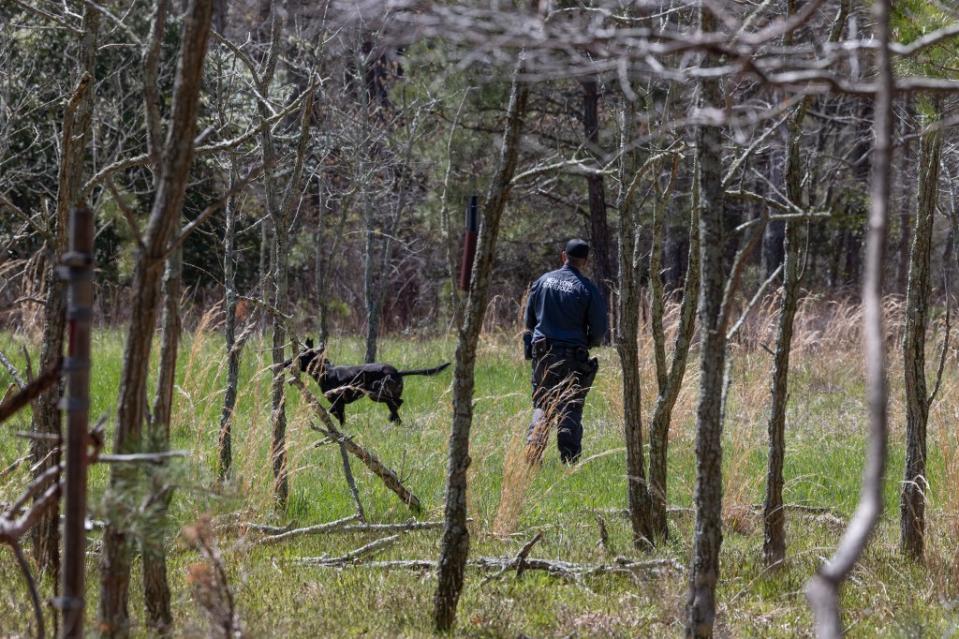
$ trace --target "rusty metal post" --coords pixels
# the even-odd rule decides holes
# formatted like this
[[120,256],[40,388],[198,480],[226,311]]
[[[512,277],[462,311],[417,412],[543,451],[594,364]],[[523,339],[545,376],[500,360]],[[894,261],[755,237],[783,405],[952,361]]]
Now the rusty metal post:
[[60,406],[66,411],[67,434],[66,441],[64,549],[62,569],[61,595],[56,602],[61,611],[62,619],[60,637],[65,638],[79,638],[83,636],[85,578],[85,525],[86,511],[91,329],[94,288],[94,215],[89,209],[82,205],[71,210],[69,222],[69,249],[62,259],[61,275],[67,282],[67,314],[68,350],[63,367],[66,377],[66,394]]

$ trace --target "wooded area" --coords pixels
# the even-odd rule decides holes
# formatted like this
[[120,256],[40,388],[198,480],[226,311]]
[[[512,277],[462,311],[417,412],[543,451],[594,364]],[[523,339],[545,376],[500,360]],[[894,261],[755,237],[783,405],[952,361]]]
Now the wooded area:
[[[926,0],[662,0],[510,3],[353,0],[0,0],[0,545],[0,635],[5,636],[510,636],[916,636],[954,632],[959,591],[959,351],[951,334],[959,239],[959,7]],[[584,456],[568,467],[526,435],[532,411],[520,332],[531,281],[557,266],[567,239],[579,237],[590,243],[589,273],[610,312],[612,330],[599,349],[600,374],[586,403]],[[377,363],[376,376],[323,386],[332,365]],[[393,372],[399,391],[383,399]]]

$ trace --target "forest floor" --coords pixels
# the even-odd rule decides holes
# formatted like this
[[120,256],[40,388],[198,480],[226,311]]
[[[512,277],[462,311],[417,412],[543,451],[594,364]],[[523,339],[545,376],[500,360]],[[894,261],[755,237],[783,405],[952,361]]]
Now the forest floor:
[[[753,507],[762,503],[766,453],[766,427],[771,357],[759,344],[771,345],[775,315],[730,349],[735,361],[724,440],[725,532],[719,589],[719,637],[809,637],[812,620],[803,595],[804,582],[833,548],[858,498],[866,425],[856,309],[835,308],[826,317],[801,316],[793,355],[785,469],[787,503],[830,509],[828,515],[788,511],[788,562],[774,573],[762,567],[762,524]],[[639,560],[669,558],[687,564],[694,518],[681,508],[692,505],[697,358],[694,351],[671,431],[669,501],[675,506],[669,542],[647,554],[632,549],[627,520],[615,513],[626,503],[620,371],[614,348],[600,349],[601,370],[585,409],[584,459],[572,469],[559,463],[553,438],[542,466],[522,485],[503,486],[504,467],[513,478],[529,416],[529,373],[513,334],[484,335],[479,352],[470,475],[471,556],[512,557],[537,531],[544,534],[530,556],[601,564],[621,555]],[[268,341],[255,338],[245,347],[235,428],[233,480],[220,487],[215,480],[217,433],[226,370],[222,338],[208,322],[185,336],[178,374],[172,447],[190,452],[166,471],[177,487],[167,530],[177,637],[211,636],[207,618],[194,599],[196,555],[179,531],[202,518],[238,517],[241,522],[307,525],[336,520],[354,513],[335,446],[314,447],[320,437],[308,427],[311,415],[291,387],[288,429],[290,497],[286,512],[274,511],[271,491]],[[431,573],[352,567],[335,569],[296,564],[297,558],[342,555],[384,535],[315,535],[266,546],[251,545],[256,534],[233,531],[217,537],[246,637],[428,637],[435,579]],[[929,530],[926,567],[914,565],[898,555],[898,493],[904,457],[902,367],[894,339],[890,339],[891,424],[893,429],[886,485],[886,509],[878,532],[843,592],[844,619],[851,637],[959,636],[959,442],[955,426],[959,412],[959,376],[953,354],[929,421]],[[530,570],[518,578],[511,572],[490,581],[471,568],[459,609],[456,637],[680,637],[687,574],[672,569],[640,577],[598,575],[571,582]],[[435,377],[407,377],[402,426],[388,424],[386,406],[363,400],[347,407],[347,431],[395,469],[424,503],[423,521],[442,518],[450,410],[450,371]],[[122,356],[122,335],[116,331],[99,331],[94,338],[93,415],[113,415]],[[26,591],[8,551],[0,549],[0,637],[30,636],[32,626]],[[428,367],[454,358],[454,339],[384,339],[379,359],[404,368]],[[404,522],[411,512],[358,462],[352,465],[370,522]],[[375,559],[436,559],[440,531],[408,532]],[[27,442],[13,434],[28,427],[22,417],[0,432],[0,468],[26,453]],[[99,533],[92,533],[89,566],[88,627],[92,628],[97,602]],[[357,363],[363,358],[361,341],[343,338],[330,342],[330,356],[335,363]],[[138,561],[130,604],[135,636],[146,636]],[[91,478],[93,517],[103,519],[107,469],[98,465]],[[647,416],[652,411],[654,375],[649,343],[643,341],[643,390]],[[0,501],[10,500],[27,482],[25,467],[0,480]],[[12,356],[28,338],[0,331],[0,350]],[[609,531],[608,550],[601,546],[596,513],[602,513]],[[515,518],[496,516],[504,498],[512,501]],[[133,528],[159,533],[157,523],[144,516]],[[930,376],[934,376],[939,342],[929,342]]]

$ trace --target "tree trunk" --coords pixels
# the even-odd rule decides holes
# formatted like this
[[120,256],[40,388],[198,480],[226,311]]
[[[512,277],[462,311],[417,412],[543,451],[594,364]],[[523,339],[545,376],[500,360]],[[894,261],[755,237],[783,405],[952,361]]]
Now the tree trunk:
[[314,264],[314,285],[317,297],[319,343],[325,344],[329,336],[328,268],[331,256],[328,252],[326,241],[327,207],[330,198],[324,197],[322,185],[317,184],[317,215],[316,228],[314,234],[317,249]]
[[464,323],[460,326],[456,354],[453,387],[453,421],[449,443],[449,456],[445,497],[444,528],[438,565],[438,582],[434,599],[433,620],[437,631],[449,631],[453,626],[458,601],[462,588],[470,541],[467,526],[467,470],[470,463],[469,438],[472,421],[475,356],[487,304],[489,285],[501,217],[507,202],[516,165],[523,123],[528,101],[528,86],[519,79],[520,69],[519,65],[514,73],[507,115],[507,125],[495,174],[490,185],[478,240],[476,259],[473,266],[470,289],[464,314]]
[[911,252],[906,303],[906,323],[903,354],[907,415],[905,472],[900,501],[900,551],[911,560],[922,561],[924,551],[925,523],[925,494],[928,488],[926,470],[926,430],[929,408],[929,403],[925,375],[925,348],[928,319],[928,300],[931,288],[930,273],[933,222],[938,202],[938,193],[942,137],[938,129],[923,134],[920,155],[918,198],[915,232]]
[[[285,399],[286,372],[283,366],[287,341],[285,318],[281,314],[287,313],[289,302],[289,240],[292,204],[300,195],[301,178],[309,139],[309,128],[312,115],[314,93],[312,89],[304,98],[300,114],[299,127],[294,163],[284,190],[281,194],[276,173],[278,160],[272,130],[269,122],[270,110],[262,100],[258,101],[261,152],[264,168],[264,180],[267,214],[272,222],[269,279],[272,306],[274,310],[272,315],[271,382],[271,418],[272,434],[270,455],[273,472],[275,504],[281,509],[286,507],[289,490],[286,449],[285,442],[287,425]],[[274,57],[280,44],[280,37],[283,27],[274,7],[270,58]],[[258,77],[260,94],[269,95],[274,67]],[[264,288],[264,298],[268,297]]]
[[[776,566],[784,562],[786,546],[783,503],[785,440],[785,421],[788,396],[788,379],[794,320],[798,302],[800,279],[800,222],[792,221],[786,224],[784,240],[783,289],[778,328],[771,393],[771,406],[768,424],[768,453],[766,487],[764,502],[764,536],[763,554],[766,567]],[[784,175],[787,197],[795,205],[803,210],[802,185],[802,169],[800,157],[801,129],[808,105],[804,101],[790,122]]]
[[906,114],[903,125],[902,159],[900,163],[902,169],[900,173],[901,177],[902,197],[900,203],[899,226],[899,234],[897,251],[898,257],[898,265],[896,283],[896,292],[904,296],[907,292],[908,276],[911,265],[910,253],[911,235],[911,224],[912,188],[914,184],[909,175],[913,160],[912,143],[904,135],[910,132],[909,122],[915,117],[912,101],[907,95]]
[[621,118],[621,145],[620,194],[619,199],[620,221],[618,233],[619,251],[619,269],[618,320],[615,333],[616,345],[620,360],[623,380],[624,429],[627,461],[626,466],[628,504],[634,544],[635,548],[644,548],[652,543],[653,537],[649,519],[649,495],[646,478],[643,447],[638,338],[639,328],[639,287],[638,276],[640,257],[640,231],[633,205],[633,198],[627,189],[638,169],[637,152],[628,150],[632,143],[632,124],[635,118],[635,105],[626,99]]
[[[654,407],[650,428],[650,455],[649,470],[650,520],[655,537],[666,539],[668,535],[667,506],[667,469],[668,435],[673,410],[682,386],[695,327],[696,312],[699,296],[700,277],[699,204],[698,185],[694,185],[694,192],[689,229],[688,265],[680,313],[680,323],[675,336],[673,354],[665,384],[658,394]],[[651,269],[651,281],[655,276]]]
[[[284,319],[274,313],[272,325],[272,358],[273,372],[271,386],[271,417],[272,431],[271,454],[274,479],[274,492],[277,505],[281,508],[285,508],[287,502],[289,489],[285,441],[287,421],[285,407],[285,370],[281,367],[285,360],[286,334]],[[281,312],[286,312],[288,305],[288,222],[285,216],[274,209],[271,215],[275,216],[273,233],[271,278],[273,287],[272,306]]]
[[665,292],[677,291],[684,284],[686,277],[686,272],[690,265],[682,258],[689,256],[689,235],[687,226],[668,222],[666,229],[666,235],[664,243],[664,263],[662,273]]
[[[593,269],[596,281],[603,295],[604,302],[608,304],[610,297],[610,285],[614,277],[610,256],[610,243],[607,219],[607,210],[603,176],[599,174],[591,174],[586,177],[588,189],[592,257]],[[603,154],[599,144],[599,89],[597,79],[591,78],[582,81],[583,95],[583,107],[582,118],[587,150],[596,159],[601,163]],[[608,334],[605,339],[610,339]]]
[[[225,345],[228,363],[228,374],[219,428],[218,478],[223,482],[229,475],[232,462],[232,425],[237,396],[240,359],[240,350],[236,343],[237,300],[236,277],[236,223],[237,209],[235,200],[231,197],[227,202],[225,208],[224,251],[224,275],[225,297]],[[236,176],[235,170],[231,170],[231,187]]]
[[[180,217],[192,159],[203,65],[210,25],[212,0],[192,0],[184,18],[183,34],[172,105],[171,123],[161,165],[157,191],[142,246],[138,252],[132,282],[131,318],[126,341],[118,402],[114,448],[117,453],[137,452],[140,448],[142,427],[146,411],[146,390],[150,353],[155,326],[161,268]],[[138,480],[136,469],[123,464],[111,466],[110,489],[114,499],[111,517],[104,532],[101,559],[99,629],[104,637],[125,637],[129,636],[128,597],[130,574],[131,550],[127,520],[136,506],[124,500],[123,491]]]
[[867,402],[870,427],[860,500],[834,554],[807,583],[806,595],[815,616],[817,638],[839,639],[843,634],[839,597],[839,588],[846,579],[863,551],[880,517],[883,506],[883,486],[887,454],[887,409],[888,389],[886,376],[885,340],[883,324],[882,292],[892,155],[892,102],[895,78],[889,49],[891,0],[876,0],[873,5],[877,71],[875,101],[875,144],[872,154],[872,175],[870,183],[870,209],[866,267],[863,288],[863,322]]
[[[78,205],[78,194],[84,174],[84,161],[91,134],[91,122],[95,95],[94,80],[99,14],[94,8],[86,7],[83,18],[80,51],[79,81],[65,112],[63,126],[62,154],[58,177],[58,189],[55,216],[47,226],[54,243],[46,246],[44,286],[46,292],[40,370],[48,370],[62,354],[66,319],[65,287],[57,274],[58,260],[67,248],[67,219],[70,208]],[[55,506],[46,511],[31,531],[34,555],[41,571],[48,572],[54,583],[58,583],[60,558],[59,508]],[[58,383],[40,396],[32,405],[32,431],[61,436],[60,387]],[[60,463],[60,453],[51,454],[58,442],[42,439],[31,440],[31,455],[35,477]]]
[[[178,347],[181,330],[179,311],[182,268],[182,248],[177,248],[167,260],[162,285],[163,303],[160,359],[156,393],[151,418],[148,422],[146,448],[156,452],[169,451],[170,429]],[[167,577],[165,528],[167,511],[172,495],[172,487],[164,484],[163,467],[157,468],[150,466],[147,471],[152,493],[150,498],[152,527],[142,539],[144,598],[147,610],[149,627],[160,636],[171,635],[173,622],[170,591]]]
[[[704,125],[698,128],[696,152],[698,159],[701,204],[700,223],[701,275],[699,317],[702,337],[700,364],[701,373],[695,448],[696,458],[696,476],[694,502],[696,514],[685,624],[686,637],[712,638],[716,610],[715,591],[719,576],[719,557],[722,540],[722,452],[721,445],[722,425],[720,417],[725,351],[725,330],[722,320],[722,304],[725,283],[724,250],[729,242],[723,227],[727,217],[722,184],[722,132],[719,127]],[[721,108],[723,100],[718,79],[708,78],[701,81],[701,108]],[[700,28],[705,34],[715,30],[715,17],[701,4],[700,9]],[[717,64],[711,55],[703,62],[708,65]]]
[[[258,268],[258,287],[260,296],[264,301],[270,299],[271,257],[273,234],[272,229],[273,225],[271,216],[267,212],[260,222],[260,238]],[[267,313],[261,313],[258,325],[259,332],[264,334],[269,321]],[[264,172],[267,170],[265,165]]]
[[666,388],[668,372],[665,343],[664,319],[666,298],[662,275],[662,264],[665,223],[665,201],[658,194],[654,204],[652,226],[652,237],[649,262],[650,320],[653,341],[654,357],[657,385],[657,396],[661,395]]
[[[786,246],[786,222],[773,220],[766,225],[762,245],[762,264],[763,278],[768,279],[779,267],[784,265]],[[769,153],[767,175],[772,184],[779,184],[784,180],[783,169],[784,160],[781,149],[777,148]]]
[[[379,301],[376,270],[376,236],[371,205],[367,204],[367,211],[366,215],[367,223],[364,257],[364,294],[366,306],[365,362],[370,363],[376,361],[381,305]],[[381,250],[385,250],[385,246]]]

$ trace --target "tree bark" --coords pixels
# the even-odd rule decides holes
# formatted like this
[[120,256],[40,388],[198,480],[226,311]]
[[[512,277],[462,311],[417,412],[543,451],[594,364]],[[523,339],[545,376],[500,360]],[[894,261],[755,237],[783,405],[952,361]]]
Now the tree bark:
[[326,231],[325,226],[328,222],[327,206],[332,198],[324,196],[322,185],[317,183],[317,213],[316,228],[314,234],[316,247],[317,247],[314,264],[314,286],[316,291],[317,299],[319,342],[325,344],[329,336],[329,326],[328,273],[331,256],[326,249]]
[[[270,256],[269,283],[273,309],[285,314],[289,303],[289,252],[290,212],[295,198],[299,197],[301,180],[309,136],[309,128],[312,116],[314,91],[312,90],[305,96],[299,118],[299,128],[294,163],[284,190],[281,194],[276,174],[278,160],[273,134],[269,122],[270,110],[263,99],[258,100],[261,149],[263,163],[267,213],[272,224]],[[275,312],[272,317],[272,340],[271,357],[272,369],[271,392],[271,461],[274,479],[274,495],[278,508],[286,508],[289,489],[285,440],[287,423],[285,405],[285,351],[287,340],[285,319]],[[272,40],[268,63],[262,74],[256,74],[259,91],[264,96],[269,94],[279,53],[280,35],[284,26],[273,5]]]
[[[668,536],[667,505],[667,469],[668,435],[672,413],[679,395],[687,366],[688,356],[695,328],[696,311],[699,297],[700,277],[699,205],[698,186],[694,186],[694,191],[689,228],[688,267],[684,285],[679,325],[674,340],[673,354],[665,384],[660,391],[655,402],[650,428],[650,458],[649,467],[650,521],[655,536],[665,540]],[[659,276],[651,271],[651,281]]]
[[[160,359],[156,393],[151,417],[148,421],[147,440],[145,447],[152,452],[164,452],[169,450],[170,430],[177,357],[181,327],[179,312],[182,268],[182,248],[177,248],[167,260],[162,285],[163,302]],[[170,590],[167,577],[165,528],[167,511],[172,495],[172,486],[164,485],[163,466],[156,468],[151,465],[147,471],[152,493],[150,500],[152,508],[151,519],[154,524],[141,541],[143,567],[144,599],[150,628],[159,635],[164,636],[171,634],[173,621]]]
[[649,265],[650,322],[653,341],[654,357],[657,385],[657,396],[661,395],[666,388],[668,372],[665,342],[664,319],[666,298],[662,276],[662,264],[665,221],[665,203],[658,195],[653,209],[652,232],[652,238],[650,250]]
[[912,189],[913,183],[909,176],[913,158],[911,141],[904,135],[910,132],[909,121],[916,116],[911,98],[906,96],[907,103],[905,107],[906,115],[904,119],[902,148],[901,173],[902,197],[899,218],[899,234],[897,251],[898,255],[898,263],[896,283],[896,292],[904,296],[907,291],[909,272],[911,268],[910,248],[911,244],[911,223]]
[[925,348],[929,309],[928,302],[931,287],[930,276],[933,222],[938,202],[938,188],[941,158],[942,136],[937,129],[924,134],[921,141],[916,225],[911,251],[906,302],[906,325],[903,343],[904,376],[907,414],[905,472],[900,501],[900,551],[911,560],[919,561],[923,560],[925,531],[925,494],[928,488],[926,476],[926,455],[927,451],[926,430],[929,408],[929,402],[925,374]]
[[[84,12],[80,45],[78,84],[65,110],[63,126],[62,155],[58,175],[58,189],[55,215],[48,227],[55,244],[46,246],[44,285],[46,293],[40,364],[40,371],[49,369],[62,355],[66,320],[65,286],[57,274],[58,259],[67,247],[67,219],[70,208],[81,204],[78,197],[84,174],[84,160],[91,135],[91,123],[95,95],[94,80],[99,20],[99,12],[88,6]],[[58,583],[60,558],[59,506],[52,506],[39,520],[31,532],[34,556],[41,571],[48,572],[54,583]],[[32,431],[39,433],[61,435],[60,387],[57,383],[32,404]],[[42,439],[31,440],[31,454],[35,477],[60,463],[60,453],[51,454],[58,442]]]
[[[146,411],[146,390],[150,352],[155,326],[161,269],[180,217],[192,161],[203,66],[210,26],[212,0],[192,0],[184,18],[183,35],[173,97],[171,121],[161,164],[157,190],[143,243],[138,252],[132,282],[131,322],[128,329],[118,402],[114,448],[117,453],[130,453],[140,450],[142,427]],[[101,635],[108,637],[127,637],[129,633],[128,598],[132,549],[126,520],[134,505],[124,502],[123,491],[138,480],[136,469],[124,464],[111,466],[110,489],[115,498],[112,516],[104,532],[101,559],[99,626]]]
[[834,554],[807,583],[806,595],[815,616],[817,637],[821,639],[839,639],[843,633],[839,599],[839,589],[862,553],[880,517],[883,506],[883,485],[887,454],[887,402],[888,394],[882,309],[882,292],[892,155],[892,103],[895,81],[889,48],[891,0],[876,0],[873,5],[877,71],[875,101],[875,144],[872,155],[872,174],[870,188],[870,210],[867,243],[867,258],[863,289],[863,320],[867,399],[870,430],[859,503]]
[[649,520],[650,508],[643,449],[641,390],[640,382],[638,336],[639,330],[639,297],[640,227],[637,222],[629,187],[639,169],[635,150],[628,150],[632,142],[632,124],[635,118],[635,105],[625,99],[621,120],[621,145],[620,194],[619,198],[620,221],[618,233],[619,253],[619,269],[618,320],[615,333],[616,348],[620,359],[623,381],[624,430],[626,449],[627,498],[634,546],[642,549],[652,543],[653,535]]
[[[607,209],[603,176],[592,172],[586,177],[588,190],[592,260],[595,278],[603,295],[604,302],[608,304],[610,297],[610,286],[614,276],[610,255],[610,241],[607,217]],[[582,119],[587,150],[595,158],[601,161],[603,156],[599,140],[599,85],[595,77],[582,81],[583,95],[583,106]]]
[[[783,286],[771,389],[771,406],[768,424],[768,449],[766,487],[763,510],[764,530],[763,556],[766,567],[781,565],[785,557],[785,513],[783,507],[785,440],[785,422],[788,397],[788,375],[795,313],[797,309],[801,274],[800,265],[800,222],[791,221],[786,224],[784,236]],[[800,155],[802,124],[809,103],[804,101],[790,122],[784,176],[787,196],[791,203],[803,210],[802,185],[802,169]]]
[[[700,230],[701,279],[700,290],[699,319],[702,334],[700,364],[701,372],[695,447],[696,459],[696,475],[694,501],[696,514],[685,622],[686,637],[712,638],[716,611],[715,592],[719,576],[719,557],[722,540],[722,452],[721,445],[722,425],[720,417],[726,340],[722,317],[722,305],[725,283],[724,251],[729,243],[724,228],[727,217],[722,181],[722,133],[720,127],[704,125],[697,128],[697,152],[701,196]],[[724,103],[718,79],[708,78],[701,81],[701,108],[719,108]],[[700,28],[704,34],[715,31],[715,18],[702,3],[699,10]],[[718,64],[713,56],[706,56],[705,65]]]
[[[271,454],[274,482],[274,495],[278,507],[285,508],[287,502],[289,489],[285,441],[287,423],[285,405],[285,372],[281,366],[285,361],[286,335],[284,319],[274,314],[272,324],[272,337],[271,360],[273,367],[273,373],[271,385],[271,421],[272,429]],[[284,313],[288,305],[288,223],[285,215],[273,208],[270,215],[274,217],[274,227],[271,259],[272,306]]]
[[467,525],[467,470],[470,463],[469,442],[473,408],[474,371],[477,345],[487,304],[489,285],[501,217],[510,193],[528,101],[528,86],[518,78],[522,66],[518,65],[513,77],[507,116],[507,124],[496,171],[488,191],[463,323],[459,328],[453,384],[453,422],[449,442],[449,455],[444,515],[444,529],[438,566],[438,582],[434,598],[433,621],[437,631],[449,631],[453,626],[458,601],[462,588],[470,541]]
[[[361,103],[361,122],[362,148],[358,164],[360,185],[365,226],[364,273],[363,288],[366,311],[365,362],[370,363],[376,361],[380,315],[380,308],[376,269],[377,241],[376,218],[370,192],[371,188],[372,156],[373,151],[371,113],[371,97],[375,89],[365,83],[373,76],[368,70],[370,53],[363,53],[363,46],[359,44],[357,53],[358,61],[357,68],[362,77],[357,79],[357,84],[365,87],[358,92]],[[381,250],[387,250],[384,245]]]
[[[232,462],[232,426],[237,395],[240,361],[240,350],[236,342],[237,302],[238,296],[236,286],[236,252],[235,248],[237,207],[234,198],[230,198],[225,205],[224,259],[225,310],[226,314],[224,331],[228,365],[227,370],[227,383],[224,396],[224,402],[219,425],[218,452],[218,476],[221,482],[228,478]],[[236,175],[235,166],[231,170],[231,188]]]

